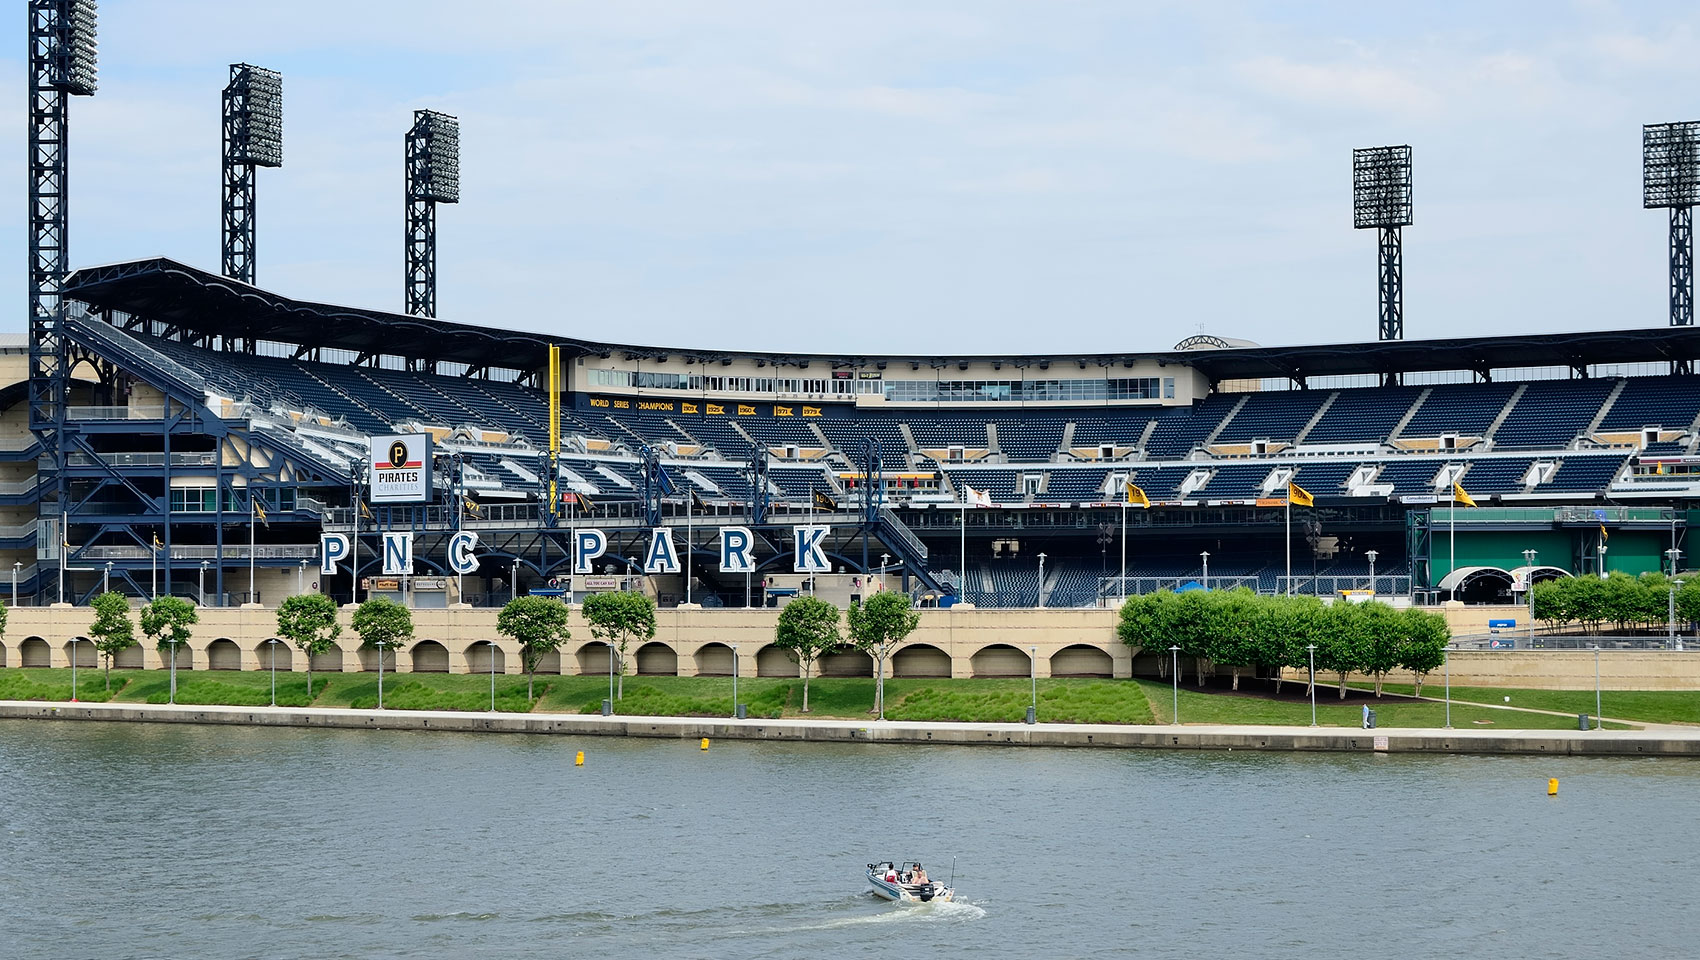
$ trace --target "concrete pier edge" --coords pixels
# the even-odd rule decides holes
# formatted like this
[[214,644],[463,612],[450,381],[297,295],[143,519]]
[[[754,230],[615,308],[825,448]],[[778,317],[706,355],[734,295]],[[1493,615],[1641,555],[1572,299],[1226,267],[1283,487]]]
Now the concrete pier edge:
[[815,719],[745,720],[697,718],[304,708],[27,701],[0,701],[0,719],[142,722],[446,732],[616,736],[692,740],[697,739],[1108,748],[1145,749],[1521,755],[1700,757],[1700,727],[1599,731],[1505,730],[1412,728],[1369,730],[1355,728],[1278,726],[949,723]]

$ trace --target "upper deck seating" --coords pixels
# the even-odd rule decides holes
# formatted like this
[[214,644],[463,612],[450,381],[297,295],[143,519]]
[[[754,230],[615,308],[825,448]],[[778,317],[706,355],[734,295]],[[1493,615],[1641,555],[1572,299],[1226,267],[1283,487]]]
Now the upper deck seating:
[[1380,443],[1386,441],[1394,428],[1420,393],[1420,387],[1369,387],[1339,390],[1333,403],[1303,440],[1307,444],[1359,443]]
[[1433,386],[1414,416],[1400,432],[1401,437],[1435,437],[1451,433],[1463,436],[1482,436],[1504,407],[1516,385],[1509,383],[1481,383],[1477,384],[1444,384]]
[[1216,443],[1245,443],[1260,439],[1290,441],[1302,430],[1329,396],[1329,391],[1274,391],[1249,394],[1245,404],[1227,423],[1216,439]]
[[1700,376],[1631,377],[1598,428],[1603,432],[1617,432],[1637,430],[1647,426],[1660,426],[1672,430],[1686,430],[1700,413]]
[[1534,381],[1526,384],[1524,392],[1494,435],[1494,446],[1498,449],[1556,449],[1565,447],[1593,420],[1605,398],[1616,384],[1613,379]]

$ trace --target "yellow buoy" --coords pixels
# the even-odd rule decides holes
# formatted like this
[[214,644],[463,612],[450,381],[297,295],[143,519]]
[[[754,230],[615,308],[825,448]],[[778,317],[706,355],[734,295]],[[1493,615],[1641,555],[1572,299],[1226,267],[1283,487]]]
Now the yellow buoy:
[[706,751],[709,749],[710,743],[710,739],[705,737],[701,739],[700,746],[701,750]]
[[1558,792],[1558,788],[1559,782],[1557,778],[1549,778],[1547,788],[1547,794],[1550,796],[1556,796]]
[[584,751],[577,751],[575,759],[575,766],[584,766]]

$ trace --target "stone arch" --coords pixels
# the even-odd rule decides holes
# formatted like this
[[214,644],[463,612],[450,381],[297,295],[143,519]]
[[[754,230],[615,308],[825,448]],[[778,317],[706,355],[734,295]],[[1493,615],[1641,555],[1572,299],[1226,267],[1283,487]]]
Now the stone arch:
[[859,677],[870,678],[874,677],[875,659],[868,653],[848,647],[841,647],[820,657],[817,663],[819,676],[828,677]]
[[576,654],[580,674],[608,674],[612,668],[615,649],[612,645],[600,642],[590,642],[580,647]]
[[92,641],[85,637],[80,637],[65,643],[62,651],[65,655],[68,666],[75,657],[76,665],[80,668],[92,668],[98,666],[99,655]]
[[947,678],[951,676],[951,659],[944,650],[930,644],[918,643],[905,646],[892,655],[892,677],[914,677]]
[[235,642],[227,638],[219,638],[212,641],[206,648],[206,655],[209,670],[240,670],[242,666],[241,651]]
[[500,674],[506,673],[507,666],[505,652],[491,640],[473,642],[466,649],[464,655],[469,673],[487,674],[493,672]]
[[794,679],[800,677],[800,667],[787,652],[774,644],[768,644],[758,651],[756,659],[757,677],[790,678]]
[[450,669],[450,657],[447,648],[437,640],[425,639],[415,643],[409,650],[412,673],[448,673]]
[[1113,675],[1113,659],[1109,653],[1100,648],[1084,644],[1075,644],[1063,648],[1050,656],[1051,677],[1093,677],[1108,678]]
[[638,648],[634,656],[636,674],[655,676],[678,676],[678,656],[671,646],[659,641],[651,641]]
[[971,674],[976,678],[1011,677],[1028,677],[1032,668],[1031,654],[1012,645],[999,643],[980,648],[971,658]]
[[113,667],[119,669],[142,669],[144,665],[144,647],[139,641],[116,653],[113,658]]
[[698,676],[732,676],[734,669],[734,655],[730,645],[714,642],[699,647],[694,658]]
[[[362,646],[356,650],[357,659],[362,672],[376,672],[379,668],[378,652],[376,648]],[[384,647],[382,665],[386,673],[394,672],[397,664],[397,650],[393,647]]]
[[[193,670],[193,651],[188,643],[181,643],[176,645],[175,656],[177,671]],[[169,667],[172,659],[170,646],[159,650],[162,667]]]
[[[533,672],[540,674],[560,675],[563,671],[562,666],[563,662],[561,652],[557,649],[551,649],[545,651],[538,659]],[[519,662],[522,669],[524,664],[523,653],[519,658]]]
[[280,671],[289,671],[293,669],[293,658],[296,650],[288,643],[278,638],[276,643],[269,639],[258,644],[254,649],[254,661],[257,665],[256,669],[268,671],[274,668]]
[[48,644],[43,638],[33,636],[25,639],[19,644],[19,666],[26,668],[44,668],[51,665],[51,650]]
[[345,652],[342,647],[333,644],[329,649],[310,658],[309,664],[312,671],[325,673],[339,673],[345,670]]
[[7,656],[8,654],[8,649],[6,645],[3,641],[0,641],[0,669],[8,666]]

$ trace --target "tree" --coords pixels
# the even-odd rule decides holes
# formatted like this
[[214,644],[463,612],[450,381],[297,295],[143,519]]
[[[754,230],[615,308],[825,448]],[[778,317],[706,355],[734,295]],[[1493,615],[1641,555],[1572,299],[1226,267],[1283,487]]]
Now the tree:
[[498,615],[497,628],[500,633],[516,641],[520,647],[523,665],[528,677],[528,703],[533,697],[535,668],[545,654],[558,649],[570,636],[569,624],[570,612],[568,606],[557,598],[541,596],[522,596],[510,600]]
[[1207,658],[1214,664],[1228,666],[1232,672],[1232,690],[1239,690],[1240,670],[1256,661],[1261,639],[1259,635],[1261,604],[1258,597],[1248,589],[1242,587],[1227,591],[1212,591],[1206,600],[1203,622]]
[[821,655],[843,644],[840,628],[841,612],[832,604],[814,597],[801,597],[791,601],[781,612],[777,620],[775,645],[786,652],[799,666],[804,685],[802,712],[809,712],[808,699],[810,674],[813,663]]
[[1337,602],[1325,608],[1317,621],[1313,642],[1317,645],[1316,662],[1318,670],[1336,673],[1339,684],[1339,699],[1345,699],[1348,674],[1361,668],[1364,661],[1365,630],[1360,605],[1342,602]]
[[335,602],[325,595],[315,593],[297,595],[286,598],[277,609],[277,631],[279,636],[297,646],[307,658],[307,687],[308,701],[312,701],[312,659],[330,650],[341,631]]
[[352,618],[353,631],[362,639],[361,647],[377,649],[381,671],[383,653],[412,639],[413,627],[410,610],[384,596],[370,598],[359,605]]
[[98,653],[105,657],[106,689],[110,692],[110,672],[115,654],[138,644],[134,634],[134,625],[129,615],[129,602],[127,597],[117,591],[108,591],[95,598],[91,604],[95,612],[95,617],[89,629],[92,641]]
[[1375,697],[1380,698],[1383,694],[1383,682],[1387,672],[1399,666],[1408,622],[1387,604],[1371,601],[1359,605],[1355,621],[1360,634],[1360,669],[1372,675],[1375,683]]
[[156,598],[142,608],[140,614],[140,623],[143,633],[155,641],[157,650],[169,651],[171,669],[171,701],[175,700],[175,668],[178,646],[191,638],[190,627],[198,622],[198,614],[194,605],[181,598],[165,595]]
[[1450,641],[1450,627],[1443,615],[1414,608],[1405,609],[1401,615],[1405,619],[1404,634],[1399,657],[1399,667],[1413,671],[1415,687],[1414,695],[1420,697],[1425,675],[1444,663],[1446,646]]
[[594,594],[584,600],[581,611],[595,638],[608,643],[617,651],[619,681],[617,697],[623,700],[623,680],[627,650],[630,642],[637,639],[648,640],[656,635],[655,603],[647,596],[637,592],[622,591]]
[[850,644],[853,648],[874,654],[878,664],[875,711],[883,718],[884,704],[884,663],[892,652],[919,624],[919,613],[911,609],[911,601],[907,594],[894,591],[882,591],[850,607],[848,615]]

